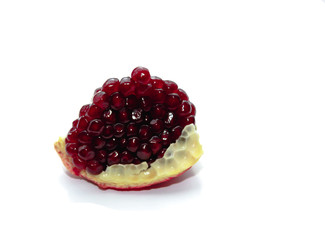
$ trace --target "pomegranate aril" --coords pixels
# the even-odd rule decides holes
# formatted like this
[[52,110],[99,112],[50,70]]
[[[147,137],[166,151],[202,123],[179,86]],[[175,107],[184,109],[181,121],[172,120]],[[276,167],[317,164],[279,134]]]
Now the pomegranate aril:
[[82,170],[83,169],[85,169],[87,164],[85,163],[87,162],[77,157],[73,157],[72,162],[73,160],[73,165],[74,163],[75,167]]
[[116,123],[117,119],[116,112],[110,109],[104,112],[102,117],[103,121],[107,124],[112,124]]
[[120,138],[118,137],[122,137],[126,132],[126,130],[124,124],[120,123],[117,123],[113,126],[114,130],[114,136]]
[[100,91],[94,95],[93,99],[93,103],[99,107],[103,109],[105,109],[109,107],[109,97],[105,92],[101,91]]
[[152,79],[151,83],[155,89],[160,88],[158,89],[163,89],[165,85],[164,81],[160,78],[156,76],[152,76],[151,79]]
[[90,106],[90,104],[89,104],[82,106],[79,112],[79,117],[84,116],[88,110]]
[[129,136],[133,136],[137,135],[138,131],[138,127],[137,127],[136,123],[132,122],[128,124],[126,128],[126,135]]
[[195,117],[192,115],[190,115],[190,116],[182,118],[180,121],[180,123],[182,127],[185,127],[186,125],[195,124]]
[[89,124],[87,131],[92,135],[96,136],[100,135],[104,128],[104,123],[99,119],[96,119],[92,120]]
[[114,137],[109,139],[106,141],[106,149],[109,151],[113,150],[117,147],[118,143],[118,140]]
[[125,138],[120,138],[118,142],[119,149],[124,150],[126,147],[127,143],[127,139]]
[[136,157],[134,158],[132,163],[136,165],[140,164],[143,162],[138,158]]
[[140,108],[141,108],[145,111],[149,111],[151,109],[152,105],[152,101],[150,97],[146,96],[145,97],[141,97],[139,103]]
[[142,140],[147,140],[151,138],[152,134],[152,132],[149,125],[143,125],[139,128],[138,137]]
[[122,153],[121,151],[121,155],[120,162],[123,164],[127,164],[132,163],[132,162],[134,159],[133,155],[129,152],[127,151],[123,151]]
[[102,88],[100,87],[98,88],[96,88],[94,92],[94,95],[97,95],[95,94],[102,90]]
[[67,143],[65,147],[66,147],[66,152],[71,156],[76,155],[78,152],[78,144],[74,143]]
[[84,130],[88,127],[88,121],[86,117],[84,116],[80,117],[79,119],[76,127],[78,132],[80,132]]
[[130,114],[129,110],[125,109],[127,108],[122,108],[118,113],[118,121],[122,123],[126,123],[130,121]]
[[111,78],[109,79],[104,83],[102,87],[102,91],[106,92],[108,95],[109,96],[116,92],[118,92],[119,88],[119,80],[116,78]]
[[196,108],[194,104],[192,102],[191,105],[191,111],[190,115],[191,115],[195,116],[196,114]]
[[143,120],[144,114],[142,109],[140,108],[136,108],[138,109],[134,109],[131,113],[131,118],[134,122],[139,123],[141,123]]
[[87,118],[89,121],[98,118],[96,119],[100,118],[103,112],[103,110],[101,108],[94,104],[91,104],[89,107],[88,111],[86,113]]
[[143,84],[146,84],[150,82],[151,78],[150,74],[148,69],[143,67],[138,67],[134,69],[131,74],[131,78],[136,82]]
[[136,86],[136,94],[138,97],[145,96],[152,96],[153,91],[153,87],[152,84],[142,84],[138,83]]
[[119,86],[120,91],[125,97],[129,96],[133,94],[135,94],[135,82],[129,77],[125,77],[121,79],[120,84],[120,88]]
[[118,151],[114,151],[110,153],[109,153],[107,157],[107,163],[108,165],[112,165],[120,163],[120,153]]
[[132,137],[127,140],[126,148],[131,152],[136,152],[140,144],[140,139],[137,137]]
[[108,139],[114,136],[114,129],[112,125],[105,125],[101,135],[104,139]]
[[90,160],[92,161],[88,161],[87,164],[86,168],[87,172],[91,174],[96,175],[100,174],[103,170],[104,168],[103,166],[99,161],[95,160]]
[[136,96],[135,95],[131,95],[128,97],[126,97],[125,102],[125,106],[129,109],[133,109],[137,107],[138,107],[138,101]]
[[158,159],[163,157],[167,149],[166,148],[162,148],[159,152],[158,150],[157,157]]
[[78,135],[78,141],[83,144],[90,144],[92,141],[92,136],[85,130],[83,131],[81,131]]
[[164,90],[162,89],[154,89],[151,96],[154,103],[164,103],[166,98],[166,94]]
[[137,151],[137,157],[142,160],[147,160],[151,157],[152,153],[150,147],[148,143],[142,143],[139,147]]
[[93,141],[93,147],[96,149],[101,149],[106,145],[106,141],[101,137],[100,136],[96,137]]
[[179,138],[182,132],[183,128],[181,126],[177,126],[175,127],[170,131],[171,137],[171,141],[174,142]]
[[78,119],[77,119],[73,121],[72,126],[73,128],[77,128],[76,127],[78,123]]
[[164,120],[164,122],[167,128],[170,128],[176,125],[178,121],[177,122],[177,117],[175,113],[173,112],[169,112],[165,115]]
[[95,155],[95,151],[88,145],[83,145],[78,148],[78,154],[79,158],[81,158],[83,160],[88,161],[94,159]]
[[154,105],[151,110],[151,117],[155,119],[163,119],[166,114],[167,111],[166,110],[165,106],[160,104],[156,104],[158,105]]
[[162,144],[162,140],[157,136],[153,136],[149,141],[149,143],[151,150],[154,155],[161,149],[163,145]]
[[160,138],[162,141],[163,146],[168,146],[170,143],[170,134],[168,130],[165,130],[161,133]]
[[178,89],[178,85],[174,82],[169,80],[165,80],[164,83],[165,83],[164,88],[164,89],[167,94],[172,93],[176,93]]
[[148,112],[144,114],[144,119],[143,117],[144,123],[148,124],[150,122],[151,118],[149,113]]
[[181,104],[181,100],[179,96],[177,96],[179,95],[175,93],[171,93],[166,96],[166,98],[165,103],[167,107],[169,110],[173,110],[177,109],[180,105]]
[[107,156],[107,151],[103,150],[99,150],[98,152],[97,150],[96,156],[96,160],[103,164],[106,164]]
[[121,93],[117,92],[115,93],[113,93],[111,97],[111,108],[115,110],[119,110],[123,108],[125,105],[125,99]]
[[160,119],[154,119],[150,121],[150,125],[152,132],[157,133],[161,132],[163,130],[164,126],[164,124],[162,120]]
[[177,93],[181,99],[182,100],[188,101],[189,99],[188,95],[187,94],[183,89],[179,88],[177,91]]
[[177,112],[179,116],[187,116],[191,114],[192,108],[191,103],[188,101],[184,100],[179,107],[178,106]]
[[74,127],[70,129],[65,140],[65,143],[76,143],[78,139],[78,132],[76,128]]

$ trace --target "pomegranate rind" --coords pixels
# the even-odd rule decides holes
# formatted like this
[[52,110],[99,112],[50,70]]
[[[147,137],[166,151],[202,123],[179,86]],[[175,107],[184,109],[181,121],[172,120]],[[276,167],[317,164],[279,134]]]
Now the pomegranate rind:
[[60,138],[54,145],[56,150],[60,157],[64,165],[71,174],[84,178],[91,182],[95,183],[100,189],[109,189],[126,190],[139,189],[154,185],[159,183],[164,182],[181,175],[195,164],[203,154],[202,147],[199,141],[199,136],[193,123],[184,128],[181,135],[176,142],[170,145],[162,158],[158,159],[149,166],[145,161],[138,165],[132,164],[117,164],[107,167],[105,171],[98,175],[91,174],[84,170],[80,170],[75,167],[72,162],[72,158],[65,152],[65,143],[64,138]]

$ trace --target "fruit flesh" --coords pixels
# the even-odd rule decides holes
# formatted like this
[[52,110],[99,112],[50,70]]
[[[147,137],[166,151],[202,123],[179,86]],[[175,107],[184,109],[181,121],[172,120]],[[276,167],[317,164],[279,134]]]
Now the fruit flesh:
[[65,152],[65,142],[63,138],[60,138],[58,142],[55,143],[55,148],[69,172],[77,176],[80,176],[94,183],[103,189],[137,189],[142,188],[162,182],[166,181],[181,174],[193,166],[203,154],[202,147],[199,142],[199,136],[193,123],[189,125],[185,126],[180,136],[176,141],[168,147],[163,157],[156,160],[152,163],[150,165],[145,161],[139,164],[117,164],[109,166],[99,174],[95,175],[90,173],[85,170],[80,170],[76,168],[72,162],[72,158]]

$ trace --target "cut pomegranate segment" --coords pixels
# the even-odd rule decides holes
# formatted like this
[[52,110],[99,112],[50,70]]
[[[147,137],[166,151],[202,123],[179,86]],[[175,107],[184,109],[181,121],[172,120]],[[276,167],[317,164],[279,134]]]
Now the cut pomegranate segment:
[[100,188],[131,189],[146,187],[169,179],[178,176],[196,163],[202,154],[202,149],[196,132],[195,121],[196,110],[185,91],[179,88],[175,82],[151,76],[147,68],[139,67],[134,69],[130,77],[125,77],[120,81],[116,78],[111,78],[106,81],[101,88],[96,89],[91,104],[83,105],[79,112],[79,118],[74,121],[65,139],[60,139],[55,144],[55,148],[67,168],[72,174],[83,177],[97,184]]

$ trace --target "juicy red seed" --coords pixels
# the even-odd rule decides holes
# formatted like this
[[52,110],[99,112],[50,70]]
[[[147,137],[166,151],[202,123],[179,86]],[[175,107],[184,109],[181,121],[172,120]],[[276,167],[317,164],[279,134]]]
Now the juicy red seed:
[[137,107],[138,107],[138,101],[136,96],[134,95],[130,95],[132,96],[126,97],[126,99],[125,106],[129,109],[133,109]]
[[78,123],[78,119],[77,119],[73,121],[72,126],[73,127],[75,128],[76,127]]
[[124,123],[126,123],[130,121],[130,114],[129,110],[125,109],[127,108],[122,108],[118,113],[118,118],[119,122]]
[[149,144],[152,152],[154,154],[158,153],[158,152],[162,147],[162,141],[158,136],[154,136],[149,140]]
[[138,67],[134,69],[131,74],[131,78],[136,82],[143,84],[146,84],[150,82],[151,78],[150,74],[148,69],[143,67]]
[[96,149],[101,149],[106,145],[106,141],[101,137],[100,136],[96,137],[93,141],[93,147]]
[[79,118],[78,123],[76,129],[77,127],[78,132],[85,130],[88,126],[88,121],[86,117],[84,116],[83,116]]
[[108,95],[109,96],[116,92],[118,92],[119,86],[119,80],[116,78],[111,78],[109,79],[104,83],[102,87],[102,91],[106,92]]
[[152,132],[149,125],[142,125],[139,129],[138,136],[141,140],[145,140],[149,139],[152,135]]
[[114,129],[113,126],[109,125],[105,125],[103,130],[102,132],[102,136],[104,139],[108,139],[112,137],[113,137],[114,133]]
[[158,150],[157,157],[158,158],[162,158],[164,155],[167,149],[166,148],[162,148],[159,152]]
[[170,128],[176,125],[178,121],[177,122],[177,117],[175,113],[171,112],[169,112],[165,115],[164,120],[164,122],[167,128]]
[[192,102],[191,105],[191,109],[192,109],[190,114],[194,116],[196,115],[196,108],[194,104]]
[[88,120],[97,119],[95,118],[100,118],[103,112],[103,110],[99,107],[94,104],[91,104],[86,114]]
[[99,161],[95,160],[90,160],[92,161],[88,161],[87,164],[86,168],[87,172],[91,174],[96,175],[100,174],[103,170],[104,168],[103,166]]
[[144,121],[145,123],[149,123],[151,119],[150,115],[148,112],[144,114]]
[[127,151],[123,151],[121,154],[120,162],[123,164],[127,164],[132,163],[132,162],[134,159],[133,155],[129,152]]
[[148,160],[151,156],[152,153],[150,147],[148,143],[142,143],[139,147],[137,151],[137,157],[142,160]]
[[168,109],[170,110],[174,110],[178,108],[181,103],[181,100],[179,96],[177,96],[179,95],[175,93],[171,93],[166,96],[165,104],[166,103]]
[[105,109],[109,107],[109,97],[105,92],[101,91],[100,91],[94,95],[93,99],[93,103],[99,107],[103,109]]
[[100,135],[104,128],[104,123],[99,119],[95,119],[93,120],[89,123],[88,130],[87,128],[88,132],[92,135],[96,135],[94,136]]
[[104,150],[99,150],[96,155],[96,160],[103,164],[105,164],[107,159],[107,152]]
[[84,116],[88,110],[90,106],[90,104],[89,104],[82,106],[79,112],[79,117]]
[[127,143],[127,139],[125,138],[120,138],[118,142],[118,145],[120,149],[122,149],[126,148]]
[[110,109],[104,112],[102,117],[103,121],[107,124],[112,124],[116,123],[117,119],[116,112],[114,112],[114,111]]
[[65,140],[66,143],[76,143],[78,139],[78,132],[76,128],[74,127],[70,129]]
[[96,88],[94,92],[94,95],[97,95],[95,94],[102,90],[102,88],[100,87],[98,88]]
[[162,141],[163,146],[168,146],[170,143],[170,134],[168,130],[164,130],[161,134],[160,137]]
[[67,143],[66,146],[66,152],[71,156],[76,155],[78,152],[78,145],[75,143]]
[[149,111],[151,109],[152,105],[152,101],[150,97],[144,96],[146,97],[141,97],[139,102],[139,106],[145,111]]
[[154,88],[158,88],[163,89],[165,85],[164,81],[160,78],[156,76],[152,76],[151,78],[152,80],[151,82]]
[[184,100],[179,107],[178,106],[177,112],[179,115],[180,116],[187,116],[191,114],[192,108],[191,103],[188,101]]
[[131,118],[134,122],[139,123],[143,121],[144,114],[142,109],[140,108],[136,109],[134,109],[131,114]]
[[138,132],[138,128],[136,124],[136,123],[131,122],[131,123],[128,124],[126,128],[126,132],[127,136],[133,136],[137,134]]
[[111,100],[111,108],[115,110],[119,110],[123,108],[125,105],[125,99],[121,93],[117,92],[113,94],[112,93]]
[[74,157],[72,160],[74,165],[75,165],[76,168],[81,169],[85,169],[86,167],[86,161],[83,160],[77,157]]
[[132,163],[136,165],[143,163],[142,162],[139,158],[135,157]]
[[177,91],[177,93],[180,97],[182,101],[183,100],[188,101],[189,99],[189,98],[187,94],[183,89],[179,88]]
[[174,142],[179,138],[182,132],[183,128],[181,126],[177,126],[173,128],[170,133],[171,135],[171,141]]
[[117,139],[113,137],[113,138],[108,139],[106,142],[106,149],[109,151],[113,150],[117,147],[118,143],[118,140]]
[[154,118],[159,119],[163,119],[166,114],[166,109],[164,105],[158,104],[156,105],[154,105],[151,110],[151,117]]
[[165,80],[164,82],[165,84],[164,89],[167,94],[172,93],[176,93],[178,89],[178,85],[174,82],[169,80]]
[[180,124],[184,127],[187,125],[191,124],[195,124],[195,117],[192,115],[181,119]]
[[161,132],[163,130],[164,126],[164,124],[162,120],[158,119],[154,119],[150,121],[150,125],[152,132],[157,133]]
[[85,130],[83,131],[81,131],[78,135],[78,141],[83,144],[90,144],[92,141],[92,136]]
[[135,94],[135,82],[129,77],[125,77],[121,79],[120,86],[119,88],[121,93],[126,97],[131,95],[134,94]]
[[88,161],[94,159],[95,155],[95,151],[89,146],[87,145],[83,145],[78,148],[78,156],[83,160]]
[[138,83],[136,86],[136,94],[138,97],[145,96],[152,96],[153,91],[153,87],[152,84],[142,84]]
[[128,139],[127,142],[126,147],[129,151],[134,152],[136,152],[140,144],[140,139],[137,137],[132,137]]
[[110,153],[109,153],[107,157],[107,164],[110,165],[116,164],[120,163],[120,153],[118,151],[114,151]]
[[122,137],[126,132],[125,125],[121,123],[117,123],[113,126],[114,130],[114,136],[120,138],[118,137]]
[[163,103],[165,102],[166,94],[164,90],[162,89],[154,89],[151,96],[154,103]]

